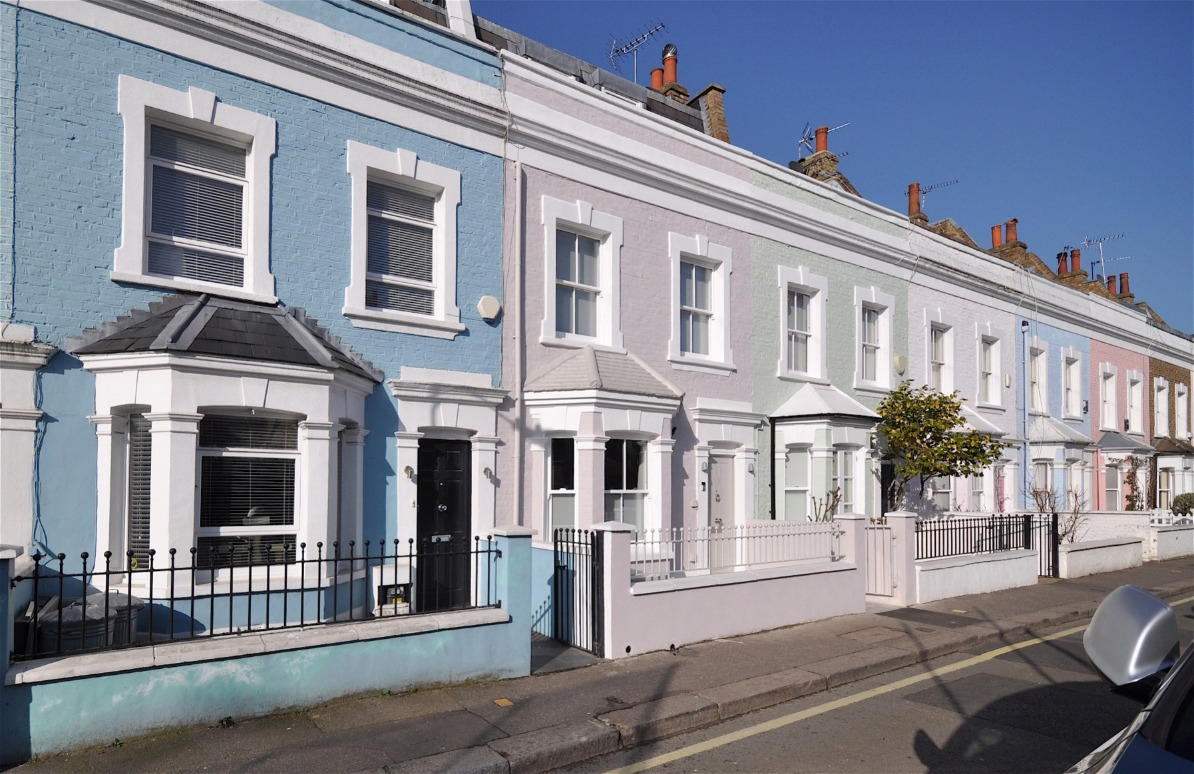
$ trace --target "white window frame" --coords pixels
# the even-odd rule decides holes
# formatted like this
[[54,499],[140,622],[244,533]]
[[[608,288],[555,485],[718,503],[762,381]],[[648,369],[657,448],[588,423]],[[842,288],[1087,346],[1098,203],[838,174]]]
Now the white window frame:
[[[812,273],[804,267],[793,267],[778,266],[779,308],[778,339],[780,343],[777,364],[777,374],[778,378],[827,383],[826,348],[825,344],[826,304],[828,293],[828,283],[826,278]],[[790,367],[787,315],[789,293],[804,293],[809,298],[807,352],[807,370],[801,371]]]
[[[810,496],[811,486],[811,449],[806,446],[788,446],[785,451],[784,462],[784,498],[783,502],[784,520],[795,520],[796,514],[788,513],[788,500],[790,495],[799,497],[803,494],[804,508],[804,521],[813,519]],[[791,474],[795,466],[792,459],[792,455],[799,455],[797,459],[803,461],[803,485],[798,485]]]
[[840,498],[836,514],[852,513],[859,499],[857,489],[859,479],[856,455],[857,448],[836,448],[832,456],[832,463],[831,480],[834,487],[839,489]]
[[1082,387],[1081,355],[1076,351],[1068,348],[1062,351],[1062,411],[1063,417],[1071,419],[1080,419],[1082,412],[1081,404],[1083,392]]
[[[733,266],[731,249],[727,246],[711,243],[706,235],[687,236],[669,231],[668,238],[668,250],[672,281],[672,320],[668,359],[677,368],[719,372],[735,370],[730,340],[731,336],[729,288]],[[681,351],[681,323],[682,313],[680,283],[682,262],[710,269],[709,351],[706,355]]]
[[[193,87],[183,92],[125,75],[118,76],[118,110],[124,122],[121,244],[115,249],[111,280],[193,292],[206,292],[234,298],[272,303],[276,302],[274,278],[270,270],[270,164],[276,150],[276,123],[273,118],[217,101],[215,93]],[[147,237],[150,199],[148,149],[151,123],[247,147],[242,249],[245,256],[242,287],[185,278],[149,274]]]
[[[648,441],[638,438],[622,438],[610,437],[605,442],[607,450],[610,444],[621,444],[623,449],[621,457],[622,468],[621,473],[625,478],[626,446],[630,444],[639,445],[643,470],[639,480],[639,489],[605,489],[605,481],[602,481],[603,502],[602,500],[603,512],[609,515],[611,498],[619,504],[618,510],[623,514],[625,513],[625,503],[628,498],[638,499],[642,524],[637,525],[636,533],[652,527],[652,519],[648,516],[651,483],[650,464],[650,449]],[[605,477],[609,475],[608,466],[605,466]],[[634,523],[622,521],[629,524]]]
[[[347,144],[347,167],[351,188],[351,222],[350,285],[346,288],[343,313],[355,327],[451,339],[465,330],[457,303],[457,212],[461,199],[461,175],[458,170],[442,167],[418,158],[415,152],[401,148],[386,150],[349,140]],[[366,302],[366,281],[371,278],[368,273],[368,226],[367,191],[370,180],[435,198],[432,249],[434,312],[430,315],[367,307]]]
[[1133,434],[1140,434],[1144,433],[1143,380],[1142,375],[1136,371],[1129,371],[1127,375],[1127,432]]
[[[944,394],[952,393],[955,389],[954,356],[954,322],[939,310],[925,310],[925,384]],[[935,352],[934,345],[939,336],[941,351]]]
[[[572,528],[577,527],[577,491],[576,487],[577,469],[577,454],[575,437],[568,437],[554,436],[547,439],[547,458],[545,474],[548,488],[548,497],[545,535],[550,540],[556,528],[561,526]],[[554,478],[555,461],[554,454],[557,441],[568,441],[571,448],[572,460],[572,488],[557,487]],[[565,525],[557,525],[555,515],[557,500],[570,498],[571,502],[572,514],[571,524]]]
[[1189,416],[1189,387],[1183,383],[1177,383],[1175,387],[1175,435],[1177,439],[1186,440],[1190,437]]
[[1169,418],[1169,381],[1163,377],[1154,377],[1154,411],[1153,434],[1155,438],[1166,437],[1170,435]]
[[[1118,511],[1123,510],[1122,483],[1120,476],[1120,471],[1119,464],[1115,462],[1104,463],[1103,472],[1104,510],[1113,511]],[[1114,470],[1112,476],[1115,487],[1111,488],[1107,487],[1108,471]]]
[[[873,287],[866,288],[856,287],[854,293],[856,358],[854,383],[855,389],[882,391],[889,391],[892,386],[892,356],[893,336],[892,315],[894,311],[894,297]],[[863,309],[872,309],[878,312],[877,329],[878,342],[874,342],[876,374],[874,379],[864,379],[865,348],[867,344],[864,340]]]
[[[542,224],[544,228],[544,313],[541,325],[540,342],[544,344],[580,347],[588,344],[622,352],[623,338],[620,323],[620,254],[623,243],[623,221],[619,217],[593,209],[592,205],[583,201],[566,202],[546,195],[542,197]],[[556,331],[556,232],[561,229],[599,240],[599,272],[600,282],[597,303],[597,334],[592,337]]]
[[1028,389],[1027,404],[1030,412],[1038,414],[1048,413],[1048,348],[1044,343],[1034,339],[1029,345],[1028,372]]
[[1163,511],[1168,511],[1172,505],[1173,493],[1173,489],[1176,478],[1174,468],[1170,467],[1159,467],[1157,473],[1157,480],[1156,501],[1157,507]]
[[968,477],[969,488],[968,511],[973,512],[980,512],[985,510],[984,503],[986,497],[985,480],[985,470],[975,475]]
[[[998,407],[1002,405],[1002,383],[1003,379],[1001,338],[990,332],[985,333],[980,329],[977,334],[977,370],[978,374],[977,405],[987,407]],[[984,360],[989,354],[989,363]]]
[[1117,367],[1103,362],[1100,366],[1100,429],[1118,431],[1117,422],[1118,418],[1117,395]]
[[[953,510],[954,482],[953,478],[949,476],[936,476],[929,479],[930,499],[935,509],[940,512],[949,512]],[[943,493],[946,495],[944,508],[938,501],[938,496]]]

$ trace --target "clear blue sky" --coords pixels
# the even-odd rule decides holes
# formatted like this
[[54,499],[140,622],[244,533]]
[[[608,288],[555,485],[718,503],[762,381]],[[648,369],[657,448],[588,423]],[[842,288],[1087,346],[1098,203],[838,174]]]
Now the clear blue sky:
[[[679,47],[679,81],[694,93],[712,81],[724,85],[732,143],[781,165],[800,156],[798,142],[805,126],[851,124],[830,135],[830,150],[847,153],[841,168],[865,198],[905,214],[907,184],[960,180],[927,196],[924,209],[932,221],[952,217],[984,248],[990,247],[990,226],[1018,217],[1020,239],[1053,268],[1055,254],[1088,238],[1121,233],[1123,238],[1105,243],[1106,257],[1131,257],[1107,264],[1108,273],[1130,272],[1132,291],[1181,331],[1194,329],[1194,2],[804,2],[604,0],[473,0],[473,12],[522,34],[607,69],[610,38],[627,39],[659,20],[667,29],[640,49],[637,80],[646,83],[666,41]],[[632,58],[625,57],[620,74],[632,79]],[[1084,269],[1099,251],[1084,249]]]

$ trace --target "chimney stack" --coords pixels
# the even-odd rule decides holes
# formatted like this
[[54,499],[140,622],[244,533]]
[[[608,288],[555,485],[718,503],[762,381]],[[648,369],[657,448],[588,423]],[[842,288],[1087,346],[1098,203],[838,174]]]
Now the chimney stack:
[[1068,273],[1067,253],[1063,251],[1057,254],[1058,267],[1057,272],[1058,275],[1063,275]]
[[1018,219],[1013,218],[1005,223],[1006,229],[1006,242],[1010,244],[1020,241],[1018,240],[1017,229]]
[[1073,248],[1070,254],[1071,261],[1070,262],[1070,270],[1074,272],[1081,271],[1081,250],[1077,248]]
[[1003,245],[1003,229],[1002,225],[996,225],[991,227],[992,249],[997,249]]
[[826,126],[816,128],[815,133],[815,143],[816,141],[815,151],[818,152],[828,151],[828,138],[829,128]]
[[1129,274],[1125,272],[1119,274],[1119,296],[1127,296],[1131,295],[1129,287]]
[[657,91],[661,90],[664,84],[664,71],[663,67],[658,67],[651,70],[651,89]]
[[662,56],[663,70],[663,83],[665,84],[678,82],[677,75],[677,57],[678,51],[675,45],[669,43],[664,47]]
[[1106,286],[1109,293],[1113,296],[1117,296],[1116,283],[1116,278],[1114,275],[1106,276]]
[[921,212],[921,205],[920,186],[918,182],[912,182],[908,188],[908,214],[911,219]]

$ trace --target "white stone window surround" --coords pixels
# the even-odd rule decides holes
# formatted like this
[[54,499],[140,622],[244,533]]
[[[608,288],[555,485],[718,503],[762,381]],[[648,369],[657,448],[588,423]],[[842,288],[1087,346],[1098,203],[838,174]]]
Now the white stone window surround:
[[933,351],[933,334],[935,330],[941,332],[943,339],[940,392],[948,394],[956,389],[955,368],[955,342],[954,333],[956,326],[954,319],[939,308],[925,309],[925,385],[932,385]]
[[1129,370],[1127,374],[1127,432],[1135,435],[1144,434],[1144,390],[1143,386],[1144,380],[1143,376],[1139,371]]
[[[418,158],[415,152],[401,148],[386,150],[350,140],[347,144],[347,170],[351,180],[351,279],[345,293],[344,314],[356,327],[450,339],[465,330],[457,303],[457,212],[461,199],[461,175],[458,170],[442,167]],[[366,282],[368,271],[368,233],[367,188],[371,179],[435,198],[433,243],[434,315],[427,315],[366,307]]]
[[[623,352],[623,339],[620,324],[620,254],[623,243],[623,220],[617,216],[595,210],[591,204],[580,200],[568,202],[544,195],[542,199],[542,224],[544,228],[544,313],[541,325],[540,343],[579,347],[587,345]],[[556,232],[561,229],[599,240],[599,275],[600,281],[597,305],[597,336],[591,337],[556,331]]]
[[[141,413],[151,422],[152,470],[150,547],[163,557],[171,547],[184,554],[194,543],[198,529],[199,423],[206,414],[253,413],[299,419],[299,432],[294,529],[301,543],[361,540],[361,486],[365,397],[372,392],[373,382],[352,375],[303,366],[208,357],[199,358],[150,353],[82,356],[84,367],[96,375],[96,413],[90,417],[98,435],[97,549],[123,558],[126,538],[125,509],[128,414]],[[344,467],[338,496],[338,456]]]
[[1029,371],[1026,377],[1026,404],[1030,413],[1035,414],[1048,414],[1049,383],[1048,376],[1048,343],[1042,339],[1034,336],[1027,341],[1028,353],[1028,367]]
[[[730,276],[732,272],[732,252],[729,247],[713,243],[704,234],[690,237],[669,231],[668,238],[668,251],[671,270],[672,296],[672,320],[668,359],[677,369],[718,372],[735,371],[730,343]],[[709,329],[709,355],[682,352],[681,347],[681,305],[680,282],[682,261],[711,269],[710,301],[712,305]]]
[[484,536],[496,526],[495,505],[498,479],[497,438],[498,407],[507,397],[506,391],[492,386],[492,376],[485,374],[404,366],[398,379],[386,382],[392,394],[398,400],[399,429],[395,434],[397,446],[398,504],[398,537],[404,541],[418,536],[417,483],[412,476],[418,471],[418,447],[421,438],[469,441],[470,447],[471,506],[471,534]]
[[1060,383],[1062,387],[1062,400],[1061,411],[1064,418],[1078,420],[1082,415],[1082,403],[1083,397],[1086,393],[1082,387],[1082,356],[1079,351],[1071,347],[1065,347],[1061,349],[1060,365]]
[[[975,328],[978,380],[975,401],[977,406],[990,409],[1003,408],[1002,392],[1004,387],[1003,350],[1002,342],[1006,339],[1004,331],[988,323],[976,323]],[[984,400],[983,381],[984,364],[983,359],[984,344],[990,344],[990,379],[988,400]]]
[[1119,430],[1117,423],[1118,414],[1117,401],[1117,367],[1108,363],[1100,363],[1100,427],[1104,430]]
[[[892,318],[895,302],[894,296],[873,287],[854,287],[856,360],[854,382],[855,390],[886,392],[892,388],[892,366],[893,332]],[[863,310],[868,308],[878,311],[878,320],[876,360],[876,372],[874,380],[864,378],[863,362],[864,352]]]
[[1178,383],[1175,388],[1175,434],[1178,439],[1186,440],[1190,437],[1189,416],[1189,387],[1183,383]]
[[[276,302],[274,278],[270,270],[270,164],[276,149],[276,122],[270,117],[219,102],[214,93],[193,87],[182,92],[123,74],[119,76],[118,109],[124,123],[121,245],[115,249],[112,280],[272,303]],[[244,243],[244,287],[152,275],[148,273],[147,222],[149,197],[147,159],[150,123],[155,121],[245,146],[248,151],[246,170],[247,181],[243,215]]]
[[[529,414],[528,420],[535,433],[528,440],[528,523],[537,529],[547,526],[550,472],[548,448],[552,437],[571,437],[575,439],[575,464],[576,528],[587,529],[604,521],[604,454],[606,441],[612,437],[647,441],[647,483],[644,510],[644,528],[650,530],[673,526],[669,521],[672,513],[672,451],[675,444],[669,432],[680,404],[677,399],[607,393],[599,391],[557,392],[527,393],[525,398]],[[546,529],[534,539],[538,545],[551,545],[551,532]]]
[[[828,282],[826,278],[812,273],[803,266],[796,267],[778,266],[779,308],[778,339],[780,343],[777,364],[777,375],[780,379],[804,381],[828,384],[826,333],[826,305],[828,297]],[[809,298],[808,370],[804,372],[791,370],[789,366],[786,318],[787,314],[788,294],[793,291],[806,294]]]
[[1153,435],[1158,438],[1170,435],[1169,420],[1169,381],[1163,377],[1154,377],[1154,412]]

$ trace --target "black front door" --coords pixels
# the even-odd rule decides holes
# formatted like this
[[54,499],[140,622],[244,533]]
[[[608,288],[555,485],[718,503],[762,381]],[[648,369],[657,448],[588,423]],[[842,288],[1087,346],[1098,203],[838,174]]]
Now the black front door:
[[417,483],[418,507],[417,562],[415,599],[417,612],[425,612],[466,607],[470,604],[471,560],[470,553],[470,444],[466,441],[423,439],[419,441]]

